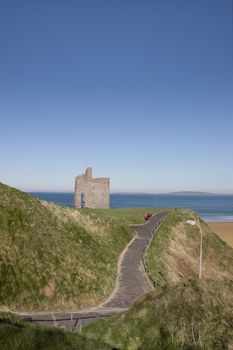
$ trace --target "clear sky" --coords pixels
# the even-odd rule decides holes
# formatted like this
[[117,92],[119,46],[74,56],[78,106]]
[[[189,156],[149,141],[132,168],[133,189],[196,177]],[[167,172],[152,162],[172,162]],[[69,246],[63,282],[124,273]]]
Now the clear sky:
[[233,151],[232,64],[232,0],[19,0],[0,0],[0,181],[27,191],[73,191],[74,177],[83,172],[87,166],[93,166],[94,176],[109,176],[111,180],[111,191],[163,192],[189,190],[233,193],[233,168],[232,155]]

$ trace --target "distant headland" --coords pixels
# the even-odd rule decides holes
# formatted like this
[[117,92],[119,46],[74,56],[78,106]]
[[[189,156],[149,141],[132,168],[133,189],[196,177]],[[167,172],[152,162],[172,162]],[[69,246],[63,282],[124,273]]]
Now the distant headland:
[[166,194],[173,195],[196,195],[198,196],[205,195],[203,196],[208,195],[213,195],[213,193],[205,192],[189,191],[177,191],[179,192],[174,192],[168,193]]

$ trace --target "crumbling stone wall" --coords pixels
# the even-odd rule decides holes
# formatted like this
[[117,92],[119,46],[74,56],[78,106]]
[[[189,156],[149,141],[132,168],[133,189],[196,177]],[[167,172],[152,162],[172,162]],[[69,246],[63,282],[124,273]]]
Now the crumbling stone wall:
[[83,207],[92,208],[109,208],[109,196],[110,178],[92,178],[92,167],[87,167],[85,174],[77,176],[75,179],[75,187],[74,204],[75,208],[85,208]]

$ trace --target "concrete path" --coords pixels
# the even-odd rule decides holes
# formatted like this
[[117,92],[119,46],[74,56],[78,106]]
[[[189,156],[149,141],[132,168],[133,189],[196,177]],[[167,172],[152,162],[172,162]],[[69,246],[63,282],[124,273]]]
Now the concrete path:
[[153,289],[153,286],[149,279],[144,267],[144,255],[149,241],[160,225],[167,212],[161,212],[161,213],[154,215],[146,225],[133,226],[137,234],[131,241],[121,254],[118,264],[118,274],[115,288],[109,298],[105,302],[98,306],[81,312],[45,314],[21,314],[20,316],[26,320],[40,323],[46,325],[55,325],[71,331],[78,331],[83,326],[93,322],[97,319],[107,317],[114,313],[123,311],[129,308],[138,296]]
[[151,218],[150,222],[144,225],[137,226],[133,226],[137,234],[137,235],[128,247],[122,258],[118,273],[117,285],[111,296],[100,306],[107,308],[112,307],[129,308],[137,297],[144,293],[149,291],[153,289],[153,286],[149,280],[147,274],[145,270],[143,259],[143,254],[150,238],[153,234],[155,230],[159,225],[161,221],[164,216],[164,212],[156,215]]

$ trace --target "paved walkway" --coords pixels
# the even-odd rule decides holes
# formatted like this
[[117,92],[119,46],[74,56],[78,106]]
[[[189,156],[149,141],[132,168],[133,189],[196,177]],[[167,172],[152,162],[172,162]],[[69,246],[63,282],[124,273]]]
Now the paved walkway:
[[115,289],[107,300],[97,307],[80,312],[65,313],[20,315],[22,316],[20,317],[46,325],[51,325],[53,324],[71,331],[78,331],[82,326],[95,321],[97,319],[106,317],[114,313],[123,311],[129,308],[138,296],[153,289],[153,287],[146,273],[144,265],[144,253],[148,244],[148,242],[159,226],[166,215],[166,211],[161,213],[154,215],[147,224],[138,226],[133,226],[137,234],[124,250],[120,257],[118,264],[118,274]]
[[156,215],[151,218],[150,222],[144,225],[137,226],[133,226],[138,235],[135,238],[129,246],[122,259],[118,273],[118,278],[117,285],[115,290],[107,301],[101,305],[106,308],[112,307],[129,308],[137,297],[144,293],[149,291],[154,288],[149,280],[144,267],[143,260],[143,253],[147,245],[150,238],[153,234],[156,228],[160,223],[165,214],[163,213]]

